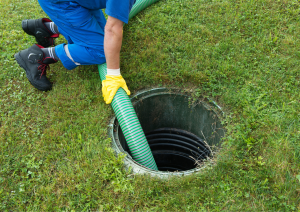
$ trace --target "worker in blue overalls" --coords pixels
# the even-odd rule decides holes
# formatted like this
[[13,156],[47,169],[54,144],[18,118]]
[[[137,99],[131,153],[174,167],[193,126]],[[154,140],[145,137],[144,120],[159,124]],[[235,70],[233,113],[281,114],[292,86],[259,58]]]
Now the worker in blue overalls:
[[[80,65],[87,65],[107,63],[107,72],[106,79],[102,83],[102,91],[105,102],[110,104],[118,88],[122,86],[129,96],[130,92],[128,89],[125,81],[120,74],[120,52],[122,43],[123,29],[123,24],[128,23],[130,11],[136,0],[74,0],[70,1],[64,0],[38,0],[45,13],[51,18],[32,19],[22,20],[22,28],[27,34],[35,36],[37,43],[29,48],[21,51],[15,54],[15,58],[19,65],[26,71],[26,75],[31,84],[39,90],[46,91],[51,89],[52,85],[46,76],[46,70],[49,64],[61,61],[65,68],[70,70]],[[61,44],[54,47],[54,39],[61,34],[68,40],[68,44]],[[109,18],[106,20],[101,10],[104,9]]]

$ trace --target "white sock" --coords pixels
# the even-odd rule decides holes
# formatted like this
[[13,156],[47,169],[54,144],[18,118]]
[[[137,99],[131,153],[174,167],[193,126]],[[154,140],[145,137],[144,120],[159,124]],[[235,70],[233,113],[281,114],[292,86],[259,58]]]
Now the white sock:
[[110,75],[117,76],[121,75],[120,71],[120,67],[119,69],[107,69],[107,75]]

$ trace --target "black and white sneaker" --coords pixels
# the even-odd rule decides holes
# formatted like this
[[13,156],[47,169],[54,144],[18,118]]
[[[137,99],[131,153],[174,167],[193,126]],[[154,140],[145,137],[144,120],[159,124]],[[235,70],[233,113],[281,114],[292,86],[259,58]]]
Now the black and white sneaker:
[[51,89],[52,88],[52,84],[51,83],[46,76],[46,71],[49,66],[50,63],[53,63],[58,62],[54,59],[49,57],[50,58],[45,58],[44,55],[43,51],[41,50],[42,46],[38,45],[35,44],[29,48],[21,51],[14,55],[15,58],[19,65],[26,71],[26,75],[30,83],[36,88],[42,91],[47,91]]
[[38,44],[44,47],[48,47],[56,44],[54,42],[54,38],[60,37],[59,36],[59,34],[54,34],[46,27],[44,23],[47,22],[53,22],[49,19],[45,18],[40,18],[42,19],[30,19],[22,20],[22,27],[23,29],[27,34],[35,36],[35,38]]

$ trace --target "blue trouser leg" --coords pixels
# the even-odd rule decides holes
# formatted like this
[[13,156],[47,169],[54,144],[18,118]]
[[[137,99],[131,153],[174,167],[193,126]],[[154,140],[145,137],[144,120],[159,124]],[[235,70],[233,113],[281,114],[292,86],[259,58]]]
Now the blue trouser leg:
[[[85,8],[74,2],[59,2],[59,0],[39,0],[40,5],[50,18],[58,27],[60,33],[67,39],[69,52],[74,61],[83,65],[101,64],[105,62],[105,57],[103,44],[104,40],[104,27],[106,23],[106,20],[101,10],[90,10]],[[70,70],[77,66],[66,54],[64,47],[65,44],[61,44],[55,47],[55,52],[65,67]]]

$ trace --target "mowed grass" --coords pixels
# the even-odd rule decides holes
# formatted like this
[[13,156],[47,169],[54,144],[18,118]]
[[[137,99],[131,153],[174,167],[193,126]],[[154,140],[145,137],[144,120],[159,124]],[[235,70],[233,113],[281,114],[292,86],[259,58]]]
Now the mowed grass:
[[[223,107],[226,116],[222,121],[227,132],[221,151],[217,157],[215,165],[207,168],[203,172],[190,176],[165,180],[154,179],[146,176],[134,176],[122,168],[122,157],[115,158],[107,133],[107,125],[114,112],[103,102],[97,66],[83,66],[69,72],[59,63],[51,66],[48,76],[54,84],[51,92],[40,92],[30,85],[24,72],[13,59],[15,53],[34,44],[36,40],[22,32],[21,19],[46,17],[36,0],[0,0],[1,11],[0,26],[0,70],[0,211],[9,211],[168,211],[300,211],[300,120],[299,67],[300,3],[295,0],[259,0],[255,1],[221,0],[162,0],[143,11],[125,26],[122,53],[122,73],[132,93],[144,88],[165,86],[178,87],[190,92],[196,98],[211,98]],[[58,38],[57,43],[65,42],[63,38]]]

